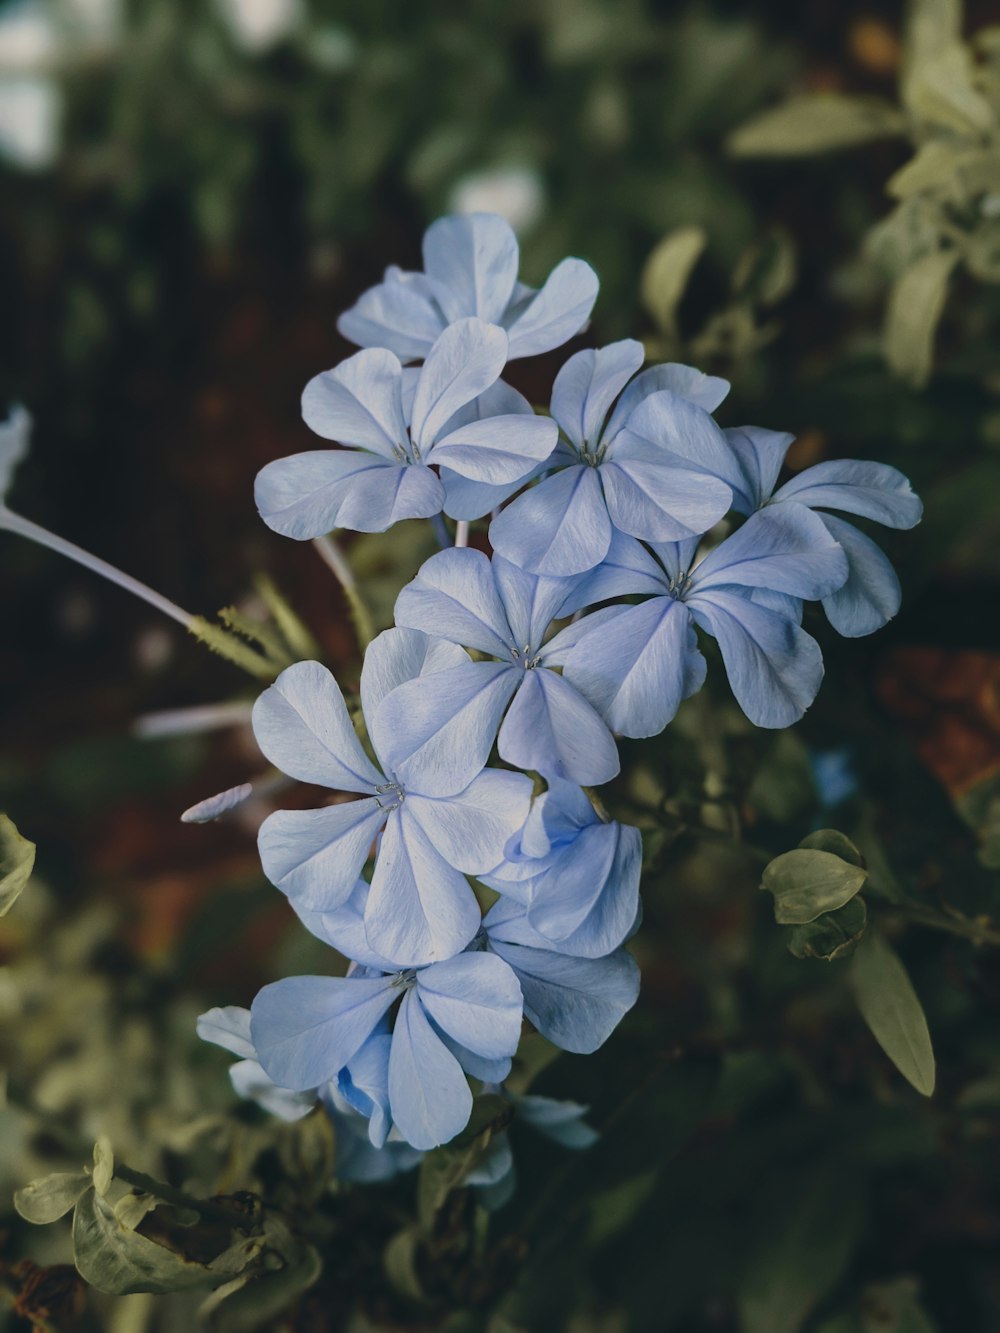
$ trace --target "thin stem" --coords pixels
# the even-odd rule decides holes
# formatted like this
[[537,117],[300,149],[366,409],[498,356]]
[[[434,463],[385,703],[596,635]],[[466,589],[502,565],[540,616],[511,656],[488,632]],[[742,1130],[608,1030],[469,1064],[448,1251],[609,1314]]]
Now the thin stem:
[[176,735],[185,735],[249,724],[252,711],[252,703],[243,701],[228,702],[152,712],[138,717],[132,725],[133,733],[141,738],[150,739]]
[[177,1207],[195,1211],[204,1218],[214,1220],[235,1229],[247,1231],[256,1225],[255,1219],[236,1209],[198,1198],[125,1165],[115,1162],[114,1176],[143,1193],[150,1194]]
[[0,504],[0,528],[23,536],[80,564],[143,600],[187,629],[195,618],[190,614],[143,583],[69,541],[60,537],[41,526],[14,513],[5,506]]
[[313,544],[321,558],[338,580],[343,590],[350,609],[360,647],[363,651],[374,637],[374,629],[368,609],[361,596],[354,574],[342,552],[332,536],[326,535],[313,539]]
[[446,550],[454,544],[442,514],[438,513],[432,517],[431,521],[434,529],[435,535],[441,548]]
[[460,548],[467,547],[469,542],[469,521],[460,519],[457,523],[454,544],[456,548]]
[[985,925],[980,919],[948,914],[920,904],[893,904],[880,907],[881,914],[893,916],[967,939],[977,945],[1000,945],[1000,931]]

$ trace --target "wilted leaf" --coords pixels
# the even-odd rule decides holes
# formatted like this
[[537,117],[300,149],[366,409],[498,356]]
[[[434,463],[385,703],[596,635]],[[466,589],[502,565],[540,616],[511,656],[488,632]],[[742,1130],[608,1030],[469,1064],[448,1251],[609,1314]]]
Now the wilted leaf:
[[74,1258],[79,1272],[90,1285],[107,1294],[122,1295],[140,1292],[161,1293],[220,1285],[223,1276],[121,1225],[113,1208],[91,1188],[79,1199],[73,1219]]
[[780,924],[801,924],[814,921],[819,915],[839,909],[858,892],[867,878],[867,872],[859,866],[851,864],[832,852],[800,848],[783,854],[771,861],[763,873],[761,888],[773,894],[775,918]]
[[661,240],[648,258],[641,277],[640,290],[642,302],[660,330],[670,336],[676,333],[676,313],[692,271],[706,244],[707,237],[703,227],[691,226],[677,229]]
[[944,307],[950,275],[959,257],[958,249],[934,250],[916,260],[895,282],[890,294],[887,310],[885,336],[886,357],[892,369],[915,387],[922,387],[928,379],[932,364],[934,335]]
[[114,1178],[114,1160],[113,1153],[109,1139],[102,1135],[94,1145],[92,1178],[95,1190],[102,1197],[106,1195]]
[[798,959],[814,958],[831,961],[848,956],[852,952],[863,935],[867,925],[867,908],[863,898],[858,894],[841,908],[833,912],[825,913],[812,922],[796,926],[791,932],[788,942],[788,950]]
[[91,1183],[89,1173],[79,1172],[55,1173],[31,1182],[14,1194],[14,1205],[21,1217],[32,1223],[43,1225],[54,1221],[68,1213]]
[[128,1230],[134,1230],[148,1213],[156,1209],[158,1201],[153,1195],[136,1191],[132,1191],[120,1197],[114,1205],[114,1212],[120,1226]]
[[903,965],[896,953],[879,933],[870,933],[855,952],[849,976],[852,989],[862,1015],[882,1049],[904,1077],[923,1095],[931,1096],[935,1085],[935,1060],[924,1012]]
[[31,875],[34,864],[36,851],[35,844],[22,836],[8,816],[0,814],[0,916],[4,915],[13,905],[21,893]]
[[876,98],[819,93],[804,95],[758,115],[729,136],[727,147],[735,156],[802,156],[832,151],[902,133],[905,129],[905,119],[893,105]]

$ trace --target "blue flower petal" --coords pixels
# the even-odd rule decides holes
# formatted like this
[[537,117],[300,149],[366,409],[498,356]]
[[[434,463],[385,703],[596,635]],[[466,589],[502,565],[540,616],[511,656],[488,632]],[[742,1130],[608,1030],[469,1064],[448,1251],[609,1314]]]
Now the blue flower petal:
[[734,487],[734,506],[740,513],[749,514],[760,508],[770,499],[776,485],[785,456],[795,437],[791,434],[750,426],[727,429],[725,435],[728,443],[738,461],[743,477],[742,485]]
[[910,529],[921,520],[922,503],[912,490],[908,479],[896,469],[888,465],[875,462],[850,460],[830,460],[809,468],[795,476],[774,494],[775,502],[792,500],[812,508],[832,509],[869,518],[893,528]]
[[558,431],[555,421],[536,415],[530,421],[519,415],[507,415],[474,421],[450,431],[431,448],[425,458],[429,463],[448,467],[451,471],[475,481],[492,486],[504,486],[516,483],[522,484],[533,470],[548,459],[557,443]]
[[445,861],[424,832],[417,813],[411,812],[408,801],[390,815],[380,845],[365,910],[365,931],[370,949],[401,967],[413,967],[450,957],[464,949],[479,928],[481,916],[477,900],[465,877]]
[[526,1094],[517,1099],[517,1118],[563,1147],[578,1150],[590,1147],[599,1137],[598,1133],[584,1121],[590,1107],[570,1101],[555,1099],[535,1094]]
[[292,905],[300,921],[314,936],[338,951],[345,959],[376,972],[390,973],[397,970],[396,963],[373,950],[368,942],[364,925],[364,909],[369,893],[369,884],[359,878],[349,896],[339,907],[329,910],[310,910],[293,901]]
[[503,858],[505,845],[519,831],[528,815],[533,785],[525,774],[486,769],[459,795],[446,798],[431,798],[415,795],[407,796],[407,806],[412,816],[417,819],[429,840],[449,865],[467,874],[485,873],[497,866]]
[[449,1141],[465,1127],[471,1114],[473,1099],[465,1076],[457,1060],[432,1029],[414,988],[406,993],[396,1019],[389,1062],[389,1094],[393,1121],[405,1140],[415,1148],[430,1149]]
[[251,1007],[251,1034],[258,1058],[266,1073],[278,1086],[295,1090],[314,1089],[334,1078],[342,1067],[348,1063],[399,996],[392,977],[360,978],[304,976],[287,978],[262,988]]
[[638,829],[614,821],[606,824],[598,822],[583,830],[542,875],[532,883],[532,892],[527,912],[528,924],[557,951],[595,959],[607,955],[624,942],[636,917],[642,856],[641,836]]
[[491,323],[499,323],[513,294],[518,272],[519,248],[515,233],[504,219],[494,214],[475,213],[438,218],[425,232],[423,243],[424,268],[446,320],[457,321],[466,316],[474,316]]
[[403,414],[401,392],[402,368],[397,357],[386,349],[366,349],[348,358],[332,370],[321,373],[309,381],[302,395],[302,413],[305,423],[318,435],[354,448],[367,450],[390,460],[397,459],[396,449],[407,442],[407,429]]
[[258,848],[264,873],[272,883],[288,896],[295,907],[310,911],[333,910],[348,898],[367,859],[373,842],[385,819],[385,812],[374,797],[310,810],[284,810],[275,812],[262,823],[258,836]]
[[707,664],[698,649],[694,629],[685,605],[673,598],[660,596],[620,611],[609,628],[600,627],[583,636],[564,658],[564,678],[583,694],[613,731],[633,738],[658,735],[676,714],[680,703],[703,686]]
[[661,594],[669,591],[669,580],[661,566],[638,540],[621,532],[615,531],[607,555],[601,564],[579,579],[561,608],[564,615],[612,598],[641,593]]
[[260,695],[253,707],[252,724],[256,740],[265,757],[289,777],[339,790],[370,794],[384,779],[365,754],[350,719],[339,686],[329,671],[320,662],[297,662],[281,672],[274,683]]
[[198,1016],[196,1024],[197,1035],[200,1039],[216,1045],[244,1059],[256,1060],[256,1052],[250,1036],[250,1010],[235,1006],[215,1007]]
[[714,412],[728,394],[730,386],[726,380],[706,374],[694,368],[677,363],[666,363],[650,367],[637,376],[626,388],[618,402],[607,425],[604,438],[609,442],[627,425],[632,414],[638,405],[653,394],[666,390],[709,413]]
[[417,991],[424,1010],[445,1033],[469,1051],[487,1059],[500,1059],[514,1056],[520,1038],[522,1018],[522,998],[519,983],[508,965],[495,955],[483,952],[469,952],[422,969],[416,976]]
[[383,1148],[392,1126],[388,1082],[388,1072],[392,1038],[387,1031],[375,1031],[365,1042],[339,1074],[337,1085],[339,1091],[348,1103],[369,1121],[368,1134],[373,1148]]
[[620,764],[615,742],[603,720],[587,701],[570,683],[546,668],[542,667],[526,672],[499,732],[498,747],[501,757],[516,767],[541,773],[547,777],[561,777],[582,785],[596,785],[610,780],[620,771]]
[[589,319],[600,287],[596,273],[585,261],[569,257],[556,266],[541,289],[511,321],[509,310],[504,320],[510,339],[509,360],[538,355],[560,346],[581,331]]
[[703,534],[729,510],[732,492],[724,482],[690,467],[684,460],[642,440],[627,429],[619,435],[614,452],[598,469],[610,520],[620,531],[647,541],[672,542]]
[[532,574],[507,561],[503,556],[495,554],[491,563],[494,580],[505,610],[506,620],[513,637],[512,645],[523,655],[526,649],[537,652],[553,619],[568,613],[562,608],[576,586],[577,578],[557,578]]
[[818,644],[794,622],[733,592],[713,588],[709,593],[691,597],[688,603],[699,624],[718,640],[732,690],[747,717],[758,726],[769,728],[786,727],[799,720],[816,696],[823,677],[823,660]]
[[233,1065],[229,1071],[230,1082],[238,1096],[253,1101],[269,1113],[286,1122],[293,1122],[302,1118],[312,1110],[316,1103],[315,1091],[293,1091],[276,1086],[256,1059],[244,1059]]
[[713,549],[692,572],[690,588],[702,591],[722,586],[761,587],[797,598],[818,599],[842,586],[847,576],[847,557],[818,515],[797,504],[770,505],[752,516],[743,526]]
[[628,339],[597,349],[585,349],[568,358],[556,377],[551,396],[551,413],[570,441],[581,451],[586,449],[595,454],[600,443],[605,419],[615,399],[632,376],[642,365],[645,355],[642,343]]
[[494,550],[516,565],[539,574],[565,576],[581,573],[594,567],[606,556],[611,540],[612,529],[596,468],[573,464],[544,479],[517,498],[492,522],[489,535]]
[[898,611],[901,600],[901,591],[898,578],[889,560],[875,543],[848,523],[831,515],[821,513],[820,517],[834,539],[840,543],[847,557],[849,570],[847,580],[843,586],[823,599],[823,605],[831,624],[842,635],[853,638],[869,634],[885,625]]
[[412,439],[421,456],[426,459],[435,441],[456,412],[485,391],[499,378],[507,358],[507,335],[500,327],[469,317],[449,325],[434,344],[421,370],[414,395],[411,426]]
[[[395,627],[382,632],[367,647],[361,674],[360,689],[363,714],[369,721],[369,733],[371,737],[371,723],[383,698],[399,685],[435,671],[459,665],[470,659],[455,644],[412,628]],[[372,737],[377,752],[379,746]]]
[[660,390],[645,397],[631,411],[622,431],[610,442],[608,454],[616,460],[637,451],[639,440],[647,447],[641,452],[662,451],[689,466],[723,481],[732,489],[741,485],[742,474],[739,464],[723,432],[709,413],[686,398],[668,390]]
[[488,558],[481,552],[468,548],[452,548],[433,555],[422,565],[415,578],[400,592],[395,605],[394,616],[397,624],[424,631],[509,661],[515,640],[494,580],[494,571]]
[[425,357],[447,323],[433,297],[431,285],[423,274],[403,273],[393,265],[386,272],[384,281],[365,292],[351,309],[340,316],[336,326],[343,337],[363,347],[388,349],[404,361],[418,360]]

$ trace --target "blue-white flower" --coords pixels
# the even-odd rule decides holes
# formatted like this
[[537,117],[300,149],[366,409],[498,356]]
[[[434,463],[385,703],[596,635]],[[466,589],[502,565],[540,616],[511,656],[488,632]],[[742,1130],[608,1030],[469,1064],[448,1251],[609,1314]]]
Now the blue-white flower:
[[489,874],[478,877],[485,885],[525,906],[528,923],[553,951],[589,958],[602,957],[621,945],[634,926],[638,912],[642,846],[639,829],[611,820],[602,820],[580,787],[557,779],[550,782],[548,791],[537,797],[524,827],[507,846],[504,862]]
[[386,270],[384,282],[368,290],[338,321],[339,333],[360,346],[388,348],[404,361],[423,360],[442,331],[457,320],[473,316],[504,328],[509,334],[509,359],[533,356],[560,346],[586,326],[600,286],[592,268],[581,259],[564,259],[552,272],[540,292],[518,282],[519,246],[511,226],[498,215],[476,213],[439,218],[427,229],[423,241],[424,273],[406,272],[394,266]]
[[561,443],[548,461],[545,477],[508,506],[492,523],[489,537],[496,552],[529,571],[563,577],[592,569],[606,557],[615,530],[649,541],[676,541],[704,533],[731,508],[731,490],[725,478],[737,470],[724,436],[710,415],[728,391],[727,383],[681,365],[658,365],[636,376],[645,356],[641,342],[626,340],[595,350],[580,351],[567,361],[555,379],[550,412],[561,428]]
[[528,574],[496,555],[492,562],[480,551],[452,548],[432,556],[399,595],[395,608],[396,622],[488,654],[490,661],[461,661],[452,668],[400,688],[385,704],[387,723],[399,751],[415,760],[457,732],[478,764],[485,764],[495,739],[501,757],[516,767],[589,785],[607,781],[619,771],[618,749],[605,723],[581,693],[551,668],[574,641],[579,626],[570,625],[545,644],[545,633],[579,580],[548,578]]
[[366,886],[362,883],[345,905],[331,913],[299,914],[312,931],[355,961],[346,977],[307,976],[288,978],[264,987],[252,1004],[251,1034],[254,1048],[267,1075],[279,1086],[303,1090],[331,1083],[352,1108],[369,1118],[369,1138],[376,1148],[386,1143],[393,1128],[414,1148],[427,1149],[448,1141],[467,1124],[473,1103],[466,1075],[494,1082],[506,1077],[519,1040],[522,1020],[521,989],[513,969],[492,953],[477,950],[419,968],[404,967],[369,948],[364,928]]
[[621,946],[602,958],[584,958],[554,951],[549,941],[530,926],[524,906],[508,898],[500,898],[483,919],[481,940],[487,949],[502,958],[516,974],[523,995],[524,1017],[548,1040],[568,1053],[590,1054],[603,1044],[638,999],[640,980],[638,964],[629,952]]
[[374,839],[381,833],[365,920],[370,945],[403,967],[449,957],[463,949],[480,927],[480,910],[465,875],[488,871],[500,862],[506,842],[528,815],[532,783],[522,774],[484,769],[474,745],[467,744],[460,724],[434,736],[415,753],[401,747],[387,708],[395,692],[407,682],[422,680],[433,697],[435,675],[470,660],[459,647],[406,628],[384,631],[368,648],[361,678],[361,702],[370,740],[381,767],[375,767],[360,744],[335,679],[319,662],[300,662],[286,669],[254,704],[253,728],[262,752],[288,776],[339,791],[359,794],[363,799],[310,810],[285,810],[272,813],[259,830],[259,850],[266,875],[288,896],[296,910],[329,910],[342,904],[353,891]]
[[[544,1137],[564,1147],[579,1151],[592,1146],[599,1136],[585,1120],[589,1108],[578,1103],[531,1094],[516,1096],[506,1093],[514,1105],[515,1123],[529,1125]],[[494,1136],[484,1156],[464,1178],[463,1185],[476,1189],[478,1202],[490,1211],[500,1208],[514,1195],[517,1179],[514,1158],[507,1129]]]
[[4,503],[17,466],[27,455],[32,422],[30,416],[24,407],[19,405],[14,407],[8,419],[0,422],[0,506]]
[[[367,532],[384,531],[400,519],[436,516],[447,503],[446,484],[434,469],[445,468],[449,476],[491,487],[519,482],[552,452],[558,434],[555,422],[522,411],[518,395],[512,408],[507,397],[494,398],[498,415],[487,415],[471,405],[496,384],[507,358],[508,338],[501,328],[471,317],[450,325],[435,342],[419,372],[405,372],[393,351],[372,348],[358,353],[311,380],[303,393],[303,417],[313,431],[346,447],[305,452],[273,461],[256,476],[255,497],[261,517],[275,532],[300,540],[318,537],[337,527]],[[482,514],[491,506],[486,492]]]
[[[755,427],[743,427],[725,432],[742,471],[742,485],[734,484],[734,508],[746,515],[764,507],[795,505],[818,511],[832,509],[868,518],[891,528],[910,529],[922,518],[922,505],[904,474],[891,466],[875,462],[844,459],[822,462],[801,472],[775,490],[782,464],[794,436]],[[901,592],[897,575],[881,549],[851,524],[822,511],[817,515],[846,554],[849,572],[845,583],[821,599],[832,626],[846,637],[861,637],[880,628],[899,611]]]
[[306,1115],[317,1102],[317,1090],[293,1091],[276,1085],[267,1075],[260,1064],[251,1038],[249,1010],[234,1006],[210,1009],[197,1018],[197,1033],[201,1039],[221,1047],[240,1058],[230,1067],[229,1074],[234,1089],[240,1097],[254,1101],[265,1110],[283,1120],[294,1121]]
[[564,677],[583,693],[617,733],[638,737],[658,734],[673,717],[681,701],[702,688],[707,665],[697,646],[695,624],[717,640],[735,697],[750,720],[761,727],[785,727],[798,720],[816,696],[824,670],[819,645],[800,628],[801,600],[824,597],[841,585],[847,574],[846,555],[818,517],[802,506],[783,506],[755,515],[696,564],[697,541],[653,545],[652,553],[636,540],[616,536],[608,560],[579,585],[570,600],[586,604],[628,593],[653,594],[641,604],[620,608],[588,630],[588,617],[576,623],[581,635],[564,659]]

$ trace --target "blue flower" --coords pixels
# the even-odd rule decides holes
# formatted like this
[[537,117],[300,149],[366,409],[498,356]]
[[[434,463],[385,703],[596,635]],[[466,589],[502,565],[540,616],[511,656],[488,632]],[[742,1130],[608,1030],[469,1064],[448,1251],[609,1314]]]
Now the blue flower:
[[638,998],[640,980],[637,962],[627,950],[620,947],[602,958],[580,958],[553,950],[549,941],[531,927],[524,907],[511,899],[501,897],[482,920],[485,947],[505,961],[517,976],[523,996],[524,1016],[548,1041],[568,1052],[589,1055],[603,1044]]
[[[513,969],[494,954],[477,950],[419,968],[404,967],[375,953],[366,945],[364,921],[367,887],[362,883],[347,904],[332,913],[300,914],[310,929],[349,956],[357,943],[360,954],[345,977],[307,976],[288,978],[262,988],[251,1008],[251,1040],[264,1071],[278,1086],[304,1090],[332,1083],[352,1108],[369,1118],[369,1138],[376,1148],[384,1145],[393,1127],[413,1148],[428,1149],[451,1140],[467,1124],[473,1103],[466,1075],[493,1082],[505,1078],[519,1041],[522,1018],[522,992]],[[386,1022],[394,1010],[391,1032]]]
[[616,537],[607,561],[579,585],[567,603],[584,605],[628,593],[653,594],[639,605],[612,609],[611,616],[588,628],[591,615],[576,623],[579,637],[563,659],[564,677],[587,697],[614,731],[633,737],[656,735],[671,721],[681,701],[702,688],[707,664],[697,646],[695,625],[717,639],[734,695],[749,719],[761,727],[785,727],[798,720],[816,696],[824,672],[819,645],[798,625],[802,598],[823,598],[844,582],[847,570],[846,555],[818,517],[801,506],[788,505],[755,515],[695,564],[696,542],[653,545],[653,553],[631,538]]
[[477,214],[441,217],[428,228],[423,241],[424,273],[405,272],[390,266],[382,283],[368,290],[337,322],[341,335],[361,346],[387,348],[406,362],[427,357],[434,342],[448,325],[469,316],[502,326],[509,334],[509,359],[533,356],[560,346],[585,327],[598,294],[598,278],[588,264],[578,259],[565,259],[554,269],[540,292],[518,282],[519,246],[511,226],[496,214]]
[[583,784],[605,783],[619,771],[617,748],[607,726],[583,696],[551,667],[559,653],[568,651],[579,629],[571,624],[546,644],[545,633],[579,580],[537,577],[494,555],[493,561],[473,549],[450,549],[432,556],[396,600],[395,621],[488,654],[492,661],[466,661],[400,688],[385,704],[387,723],[399,752],[415,759],[457,732],[476,763],[484,765],[496,739],[500,756],[516,767]]
[[26,409],[21,406],[15,406],[7,420],[0,422],[0,507],[4,504],[16,468],[27,455],[32,424],[32,420]]
[[264,871],[298,911],[336,908],[350,896],[374,839],[381,831],[365,925],[371,946],[400,965],[415,966],[460,952],[479,929],[480,910],[464,875],[488,871],[500,862],[506,842],[522,825],[530,808],[531,782],[523,774],[484,769],[460,724],[444,730],[414,753],[401,749],[387,710],[395,692],[407,682],[422,680],[433,697],[435,675],[470,660],[460,648],[407,628],[384,631],[368,648],[361,677],[361,702],[370,740],[381,767],[375,767],[361,746],[335,679],[319,662],[300,662],[286,669],[254,704],[254,732],[263,754],[288,776],[339,791],[360,794],[364,799],[312,809],[274,812],[261,826],[258,843]]
[[[299,540],[315,538],[337,527],[369,532],[383,531],[401,519],[436,516],[447,503],[446,483],[433,469],[444,468],[453,484],[463,478],[491,488],[520,482],[552,452],[557,436],[556,424],[542,417],[524,415],[521,399],[509,389],[487,400],[500,415],[486,415],[472,404],[495,385],[507,358],[508,336],[498,327],[470,317],[449,326],[434,343],[421,370],[405,373],[393,351],[366,349],[310,381],[303,394],[303,419],[318,434],[348,447],[334,450],[315,450],[276,460],[263,468],[256,478],[255,497],[261,516],[272,530]],[[481,514],[491,508],[487,491]]]
[[523,830],[508,843],[504,863],[479,879],[489,887],[525,906],[527,921],[553,951],[589,958],[602,957],[618,947],[634,928],[639,908],[639,885],[642,856],[641,836],[638,828],[600,819],[589,799],[577,785],[553,779],[548,791],[536,798]]
[[294,1121],[306,1115],[316,1103],[316,1091],[293,1091],[277,1086],[265,1073],[257,1058],[250,1031],[250,1011],[236,1006],[211,1009],[198,1017],[196,1027],[198,1036],[203,1040],[221,1047],[240,1058],[229,1070],[232,1086],[240,1097],[256,1102],[263,1109],[283,1120]]
[[731,506],[731,489],[725,478],[739,472],[724,436],[709,414],[729,389],[727,383],[680,365],[655,366],[632,379],[645,357],[641,343],[629,339],[597,350],[582,350],[567,361],[555,379],[550,412],[561,428],[562,440],[546,465],[546,477],[511,503],[492,523],[489,537],[496,553],[531,572],[564,577],[592,569],[606,557],[615,530],[649,541],[677,541],[706,532]]
[[[765,507],[796,505],[813,510],[832,509],[865,517],[892,528],[910,529],[922,519],[922,505],[904,474],[889,465],[869,461],[831,460],[809,467],[775,490],[780,470],[793,436],[756,427],[743,427],[725,432],[743,473],[742,484],[734,484],[734,508],[746,515]],[[842,585],[821,599],[828,617],[835,629],[846,637],[861,637],[880,628],[898,612],[902,593],[894,569],[878,546],[850,524],[825,512],[818,515],[833,538],[841,544],[848,562],[848,577]]]

